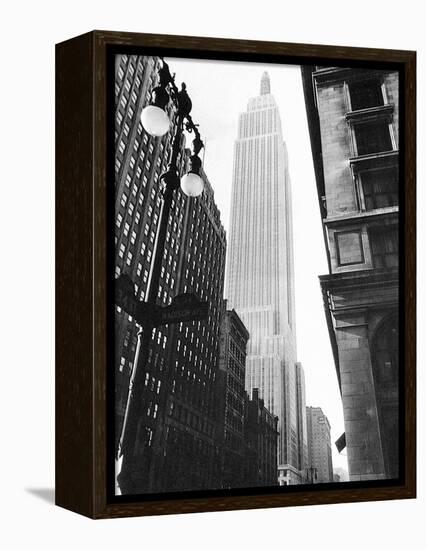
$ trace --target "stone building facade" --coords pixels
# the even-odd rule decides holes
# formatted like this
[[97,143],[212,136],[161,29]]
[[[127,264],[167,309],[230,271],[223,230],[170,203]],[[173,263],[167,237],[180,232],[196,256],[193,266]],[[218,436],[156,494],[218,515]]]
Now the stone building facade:
[[398,73],[390,70],[361,69],[315,66],[301,68],[319,200],[330,273],[320,277],[328,326],[344,408],[345,436],[339,440],[346,443],[350,481],[398,477],[399,467],[399,386],[398,290],[399,286],[399,216]]
[[[214,192],[204,173],[205,189],[199,198],[189,198],[180,191],[176,191],[169,220],[157,304],[167,306],[177,294],[190,292],[209,304],[208,320],[163,326],[153,330],[145,383],[142,399],[145,404],[145,414],[139,424],[138,447],[141,469],[141,493],[179,491],[217,488],[219,483],[217,432],[218,428],[216,404],[220,321],[223,295],[226,243],[226,236],[214,198]],[[121,55],[116,57],[115,99],[116,145],[115,168],[115,278],[124,272],[133,280],[138,299],[144,301],[153,253],[161,202],[159,180],[167,165],[173,127],[163,138],[153,138],[145,132],[140,121],[141,110],[149,102],[151,90],[156,84],[156,74],[161,62],[157,57]],[[116,447],[119,441],[139,327],[120,307],[115,309],[115,421]],[[183,139],[178,161],[183,174],[187,152]]]

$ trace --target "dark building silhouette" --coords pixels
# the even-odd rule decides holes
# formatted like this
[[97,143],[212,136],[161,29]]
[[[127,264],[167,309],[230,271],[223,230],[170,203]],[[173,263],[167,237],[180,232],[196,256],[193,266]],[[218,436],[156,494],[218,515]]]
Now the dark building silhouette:
[[399,466],[398,409],[399,396],[398,353],[399,224],[398,73],[392,70],[355,69],[317,66],[301,68],[317,186],[330,274],[320,277],[330,338],[343,402],[345,435],[337,440],[341,449],[346,443],[350,481],[398,477]]
[[[157,304],[167,306],[178,293],[190,292],[209,304],[208,320],[163,326],[153,331],[144,389],[141,398],[146,405],[145,414],[140,421],[138,437],[143,492],[177,491],[216,488],[219,482],[216,394],[220,319],[223,294],[226,237],[214,199],[214,192],[205,174],[205,190],[199,198],[188,198],[180,190],[176,191],[169,220]],[[115,91],[116,95],[115,220],[115,277],[126,272],[134,282],[138,298],[144,301],[152,258],[161,202],[159,180],[167,165],[172,129],[162,138],[153,138],[145,132],[140,121],[141,110],[148,103],[160,61],[154,57],[117,55]],[[116,409],[115,430],[118,444],[127,398],[129,379],[133,366],[138,329],[133,319],[116,307],[115,318],[115,382]],[[178,162],[183,174],[187,154],[183,140]]]
[[278,439],[277,418],[266,409],[257,389],[254,388],[252,400],[245,390],[245,374],[247,350],[249,334],[245,326],[235,311],[226,309],[228,301],[224,300],[221,328],[219,370],[218,379],[218,414],[220,426],[219,435],[219,443],[221,447],[221,488],[249,487],[277,485],[276,466],[276,458]]
[[221,466],[221,484],[223,488],[240,487],[245,484],[243,464],[245,459],[244,417],[246,396],[245,387],[246,350],[249,334],[235,310],[226,310],[227,303],[224,299],[220,336],[220,352],[218,382],[218,396],[217,400],[219,413],[219,418],[223,419],[219,433],[220,443],[222,447]]
[[249,487],[262,486],[273,486],[278,485],[276,467],[276,462],[278,439],[278,417],[273,415],[265,408],[263,399],[259,398],[259,390],[254,387],[251,400],[247,393],[245,399],[244,420],[245,459],[244,462],[244,482],[243,486]]

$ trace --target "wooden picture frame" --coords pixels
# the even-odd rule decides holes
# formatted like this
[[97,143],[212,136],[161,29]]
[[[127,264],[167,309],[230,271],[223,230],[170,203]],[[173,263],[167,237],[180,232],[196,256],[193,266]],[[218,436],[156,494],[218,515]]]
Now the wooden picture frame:
[[[415,374],[416,340],[416,209],[415,188],[416,164],[416,52],[345,47],[100,31],[94,31],[56,45],[56,504],[92,518],[102,518],[247,509],[412,498],[416,497],[416,379]],[[111,466],[108,461],[107,445],[108,435],[107,409],[111,399],[108,384],[108,305],[112,296],[107,274],[108,196],[106,183],[111,164],[107,152],[110,128],[108,121],[108,54],[123,51],[147,51],[180,57],[230,60],[288,62],[310,65],[348,62],[351,66],[391,64],[399,70],[402,114],[400,155],[404,166],[405,192],[400,214],[404,244],[404,264],[400,267],[404,328],[404,365],[401,388],[404,404],[401,419],[402,476],[391,483],[380,481],[368,483],[347,482],[342,486],[295,486],[290,490],[255,490],[248,492],[229,491],[218,495],[181,495],[134,500],[109,498],[108,487]]]

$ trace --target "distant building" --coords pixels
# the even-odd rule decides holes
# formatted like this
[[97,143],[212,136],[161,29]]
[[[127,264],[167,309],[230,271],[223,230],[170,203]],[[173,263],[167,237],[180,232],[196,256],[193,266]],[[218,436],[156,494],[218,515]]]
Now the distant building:
[[308,443],[307,426],[306,407],[305,384],[305,377],[303,368],[301,362],[296,362],[296,390],[298,418],[299,454],[299,458],[298,469],[302,472],[304,472],[307,466],[308,460]]
[[220,342],[217,403],[218,407],[218,419],[220,423],[219,438],[222,450],[221,459],[221,488],[241,487],[247,483],[244,477],[245,472],[243,466],[245,458],[245,434],[244,430],[246,401],[245,382],[245,374],[246,350],[249,333],[235,311],[226,309],[227,304],[224,300],[220,334]]
[[342,482],[349,481],[349,476],[348,471],[340,467],[336,467],[333,469],[334,475],[339,477],[339,481]]
[[279,417],[279,436],[277,472],[281,483],[296,484],[301,482],[297,405],[296,392],[296,357],[293,230],[291,191],[287,151],[283,136],[278,106],[272,93],[269,74],[265,72],[261,77],[259,95],[248,100],[247,111],[240,113],[238,124],[238,132],[234,150],[234,163],[230,223],[230,237],[226,293],[231,307],[235,308],[250,333],[248,347],[246,377],[246,388],[250,395],[256,387],[268,410]]
[[244,438],[245,442],[244,481],[243,486],[247,487],[266,486],[273,486],[278,485],[276,463],[278,435],[278,418],[270,413],[264,406],[264,401],[259,398],[259,390],[253,389],[252,400],[246,393],[244,416]]
[[320,209],[328,258],[329,274],[320,277],[329,332],[343,404],[345,435],[337,441],[341,450],[346,443],[350,481],[399,477],[399,432],[398,428],[399,378],[399,166],[398,132],[399,108],[398,100],[399,86],[398,73],[390,68],[386,70],[313,66],[303,66],[302,75]]
[[[197,198],[189,198],[179,190],[175,192],[167,234],[157,304],[166,307],[177,294],[190,292],[209,303],[209,316],[206,321],[188,322],[153,329],[149,360],[146,366],[145,388],[141,398],[145,405],[145,413],[140,420],[136,450],[140,467],[138,473],[138,493],[218,488],[218,459],[220,451],[217,441],[216,379],[218,372],[220,317],[222,307],[226,245],[226,236],[215,201],[212,187],[204,173],[205,187],[203,194]],[[125,272],[134,282],[138,299],[145,299],[161,204],[160,176],[166,169],[173,127],[163,138],[153,138],[145,132],[140,121],[141,110],[149,101],[151,90],[156,84],[156,75],[161,62],[155,57],[117,54],[115,71],[115,277]],[[117,446],[126,405],[129,381],[133,366],[138,329],[135,320],[117,307],[115,313],[115,429]],[[183,174],[187,154],[183,139],[177,165]]]
[[316,483],[333,482],[332,452],[331,448],[330,425],[328,420],[320,407],[306,407],[308,442],[308,466],[306,470],[308,481],[312,481]]

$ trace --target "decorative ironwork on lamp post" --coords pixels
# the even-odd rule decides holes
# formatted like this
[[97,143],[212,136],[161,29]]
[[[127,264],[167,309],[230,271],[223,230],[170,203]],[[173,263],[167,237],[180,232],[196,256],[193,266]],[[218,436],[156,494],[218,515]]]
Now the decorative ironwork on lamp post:
[[[162,67],[158,70],[159,84],[152,91],[152,103],[144,108],[141,115],[141,122],[147,132],[153,136],[160,137],[170,130],[170,121],[165,110],[171,99],[176,109],[175,126],[167,168],[160,178],[161,194],[162,200],[145,301],[141,302],[137,299],[134,290],[134,284],[128,276],[123,274],[116,281],[116,292],[115,303],[132,316],[141,328],[138,334],[138,340],[130,382],[126,408],[117,455],[117,459],[122,456],[122,465],[117,480],[122,494],[136,494],[146,488],[146,471],[142,468],[136,451],[139,423],[142,418],[143,407],[142,396],[145,378],[145,368],[148,362],[152,331],[155,327],[170,323],[206,319],[208,307],[207,302],[200,302],[196,296],[187,293],[175,297],[168,307],[157,306],[158,291],[168,223],[174,192],[181,186],[183,192],[190,197],[197,197],[203,192],[204,183],[200,173],[202,164],[198,155],[203,146],[200,134],[190,115],[192,104],[184,83],[178,91],[166,61],[162,60]],[[180,181],[178,158],[183,134],[185,130],[196,135],[192,144],[192,154],[189,159],[189,170]]]

